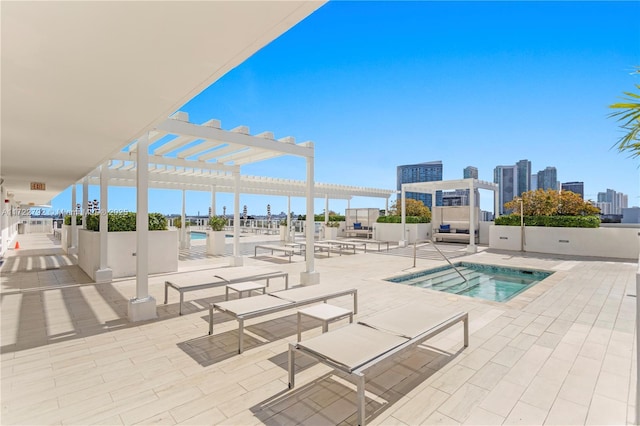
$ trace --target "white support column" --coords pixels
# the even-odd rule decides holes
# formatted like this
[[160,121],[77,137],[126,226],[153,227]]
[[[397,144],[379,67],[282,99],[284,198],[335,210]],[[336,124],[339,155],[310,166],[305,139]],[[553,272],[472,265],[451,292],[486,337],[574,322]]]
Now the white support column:
[[4,255],[8,249],[9,239],[9,212],[8,208],[9,206],[7,193],[5,188],[2,185],[1,196],[1,201],[2,203],[0,215],[0,224],[1,246],[1,250],[0,255]]
[[470,211],[469,218],[470,222],[469,227],[469,233],[470,235],[469,244],[466,251],[469,253],[477,253],[477,247],[475,243],[475,233],[476,229],[475,224],[476,220],[475,197],[475,190],[474,185],[472,180],[470,184],[469,193],[469,205]]
[[88,177],[83,178],[83,192],[82,199],[83,197],[82,206],[82,229],[86,229],[86,224],[88,205]]
[[[639,255],[638,264],[638,268],[636,272],[636,342],[636,386],[635,409],[635,424],[639,424],[640,420],[640,359],[638,346],[638,342],[640,342],[640,298],[637,296],[640,295],[640,257]],[[639,235],[638,233],[640,243],[640,232]]]
[[77,200],[76,194],[77,190],[75,181],[72,186],[71,215],[71,245],[68,250],[68,254],[77,254],[78,250],[78,243],[77,238],[78,234],[77,223],[77,206],[76,208]]
[[106,163],[100,167],[100,209],[99,213],[100,229],[100,233],[99,237],[100,241],[100,263],[99,268],[95,273],[95,279],[96,283],[112,282],[112,271],[108,266],[108,178],[108,167]]
[[293,228],[292,220],[291,215],[291,198],[290,194],[287,198],[287,229],[285,239],[286,242],[290,242],[294,240],[293,239],[291,235],[291,231]]
[[230,266],[243,266],[243,259],[240,254],[239,247],[240,221],[240,195],[239,191],[240,185],[240,168],[239,165],[233,173],[234,181],[234,202],[233,241],[233,254],[230,260]]
[[186,193],[185,189],[182,189],[182,203],[181,218],[180,241],[180,249],[188,249],[190,245],[187,236],[186,210]]
[[350,198],[348,198],[347,201],[347,209],[350,209]]
[[216,187],[217,186],[213,185],[211,187],[211,216],[217,216],[216,211]]
[[301,272],[300,279],[301,285],[308,285],[319,284],[320,280],[320,274],[314,270],[314,257],[315,253],[314,246],[314,233],[315,229],[314,216],[314,156],[306,158],[307,164],[306,213],[305,235],[306,237],[306,249],[305,253],[306,259],[306,270]]
[[494,219],[500,216],[500,212],[499,195],[499,186],[498,188],[493,190],[494,196]]
[[389,214],[389,197],[387,197],[385,201],[385,216],[388,216]]
[[136,262],[136,297],[129,300],[128,309],[128,316],[130,321],[135,322],[157,318],[156,307],[156,300],[148,294],[148,134],[144,134],[138,141],[137,146],[137,162],[136,166],[137,188],[136,239]]
[[327,193],[325,196],[325,223],[328,223],[329,221],[329,198]]
[[408,243],[408,239],[406,225],[406,192],[402,184],[401,193],[401,212],[402,234],[402,238],[399,242],[399,247],[405,247]]

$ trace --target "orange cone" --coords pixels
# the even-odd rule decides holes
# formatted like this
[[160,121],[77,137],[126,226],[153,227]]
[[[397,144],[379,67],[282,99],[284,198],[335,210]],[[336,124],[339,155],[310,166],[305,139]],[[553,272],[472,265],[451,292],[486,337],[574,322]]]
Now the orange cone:
[[18,241],[17,240],[14,248],[15,249],[20,249],[20,246]]

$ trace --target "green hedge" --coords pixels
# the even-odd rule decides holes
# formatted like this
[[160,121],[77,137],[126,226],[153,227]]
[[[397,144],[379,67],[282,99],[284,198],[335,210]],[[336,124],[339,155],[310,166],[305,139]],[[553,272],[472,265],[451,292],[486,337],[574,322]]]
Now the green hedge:
[[[405,223],[431,223],[431,218],[423,216],[405,216]],[[400,215],[391,215],[389,216],[380,216],[377,220],[378,223],[401,223],[402,219]]]
[[[124,212],[122,213],[112,212],[108,214],[108,228],[109,232],[113,232],[136,231],[136,212]],[[168,229],[166,217],[160,213],[149,213],[149,231],[160,230],[166,230]],[[99,231],[100,214],[89,214],[87,217],[87,230]]]
[[[64,225],[71,225],[72,216],[70,215],[65,215],[64,220]],[[78,225],[82,225],[82,215],[76,215],[76,224]]]
[[[558,227],[594,228],[598,228],[600,225],[600,218],[597,216],[525,216],[524,219],[525,226]],[[520,226],[521,219],[519,215],[515,214],[501,216],[495,219],[495,225],[516,226]]]
[[[345,216],[337,215],[330,215],[329,218],[329,222],[338,222],[345,221]],[[314,221],[319,222],[324,222],[325,220],[325,216],[324,214],[314,215]],[[298,220],[306,220],[306,215],[298,215]]]

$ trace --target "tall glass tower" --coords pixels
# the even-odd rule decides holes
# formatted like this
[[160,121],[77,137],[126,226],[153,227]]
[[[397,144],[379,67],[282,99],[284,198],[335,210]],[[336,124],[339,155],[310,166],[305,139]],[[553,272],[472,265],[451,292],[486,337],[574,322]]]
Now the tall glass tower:
[[516,195],[519,196],[523,193],[531,190],[531,161],[524,159],[516,162],[517,177],[518,175],[517,181],[518,183],[516,191]]
[[504,204],[512,200],[517,196],[516,192],[518,187],[518,175],[516,166],[497,166],[494,170],[494,183],[499,185],[498,201],[499,203],[499,214],[503,215],[511,212],[505,209]]
[[555,167],[547,167],[543,170],[538,172],[537,185],[539,189],[548,190],[546,189],[558,190],[557,175],[557,171]]
[[[442,161],[435,161],[409,165],[405,165],[397,166],[397,190],[401,191],[401,185],[405,183],[427,182],[434,181],[441,181],[443,178],[443,168]],[[425,206],[432,208],[431,194],[407,192],[406,194],[407,198],[411,198],[417,200],[422,201]],[[442,191],[436,191],[436,206],[442,206]],[[400,195],[398,195],[398,202],[400,202]]]
[[463,178],[465,179],[469,178],[478,179],[478,169],[475,167],[471,166],[467,166],[463,171]]

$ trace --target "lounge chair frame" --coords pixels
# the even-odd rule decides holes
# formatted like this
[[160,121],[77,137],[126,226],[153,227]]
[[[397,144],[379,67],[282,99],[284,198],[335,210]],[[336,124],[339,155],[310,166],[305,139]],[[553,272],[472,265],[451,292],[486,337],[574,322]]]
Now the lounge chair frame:
[[[353,295],[353,313],[357,315],[357,289],[352,288],[344,290],[336,291],[312,297],[296,302],[292,301],[289,303],[245,313],[239,315],[231,311],[224,309],[224,302],[210,304],[209,311],[209,335],[213,335],[213,319],[214,311],[216,311],[230,316],[238,322],[238,353],[242,353],[244,349],[244,324],[246,320],[282,311],[288,310],[315,303],[326,302],[331,299],[349,295]],[[278,297],[279,291],[265,295],[268,297]],[[257,298],[262,296],[255,296],[253,299]]]
[[[289,344],[288,357],[289,389],[293,389],[295,385],[295,357],[296,353],[300,353],[310,357],[334,369],[348,374],[357,387],[357,415],[358,425],[365,426],[365,371],[373,366],[398,354],[419,345],[424,341],[448,329],[459,322],[463,322],[464,330],[464,347],[468,347],[469,343],[469,336],[468,313],[464,312],[456,314],[437,326],[425,331],[417,336],[394,348],[373,358],[356,368],[352,369],[344,365],[328,359],[321,354],[308,350],[302,346],[303,342]],[[379,333],[386,333],[384,330]]]
[[182,315],[182,310],[184,302],[184,293],[188,292],[217,287],[249,281],[266,280],[266,285],[268,288],[270,279],[279,278],[284,278],[285,282],[285,288],[288,289],[288,273],[281,271],[274,271],[270,272],[265,272],[250,274],[244,277],[232,279],[227,279],[220,275],[214,275],[214,277],[219,279],[220,281],[188,285],[182,285],[169,281],[165,281],[164,298],[164,304],[168,304],[168,289],[171,288],[179,292],[180,301],[179,302],[179,315]]

